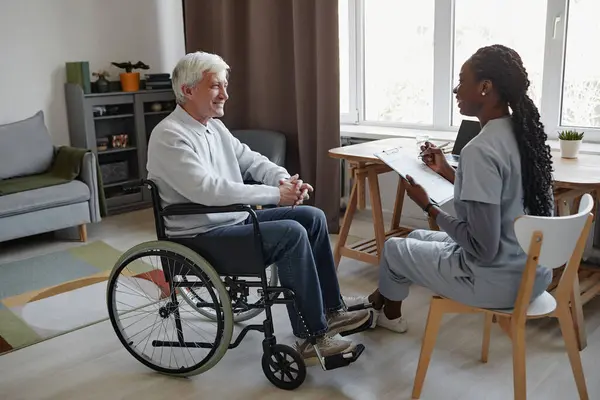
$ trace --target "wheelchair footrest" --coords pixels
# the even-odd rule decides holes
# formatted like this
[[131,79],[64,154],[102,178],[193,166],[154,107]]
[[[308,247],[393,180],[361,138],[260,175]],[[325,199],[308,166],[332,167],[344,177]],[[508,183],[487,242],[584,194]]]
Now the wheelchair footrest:
[[364,304],[357,304],[353,306],[347,307],[347,311],[354,311],[371,308],[373,307],[372,303]]
[[340,333],[340,336],[344,336],[343,337],[357,333],[367,330],[371,327],[374,321],[375,315],[374,317],[374,312],[370,311],[369,312],[369,319],[362,325],[352,330],[343,332]]
[[357,344],[354,349],[350,352],[324,357],[324,370],[330,370],[347,366],[357,360],[365,349],[365,346],[362,344]]

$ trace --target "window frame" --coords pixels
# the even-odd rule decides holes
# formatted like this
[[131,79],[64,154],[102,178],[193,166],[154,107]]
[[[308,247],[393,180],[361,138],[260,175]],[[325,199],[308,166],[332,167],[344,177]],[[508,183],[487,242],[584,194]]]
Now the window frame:
[[[432,124],[414,124],[371,121],[365,121],[364,30],[364,5],[366,0],[337,0],[348,2],[349,52],[349,72],[350,82],[341,84],[349,84],[350,112],[339,116],[343,126],[349,124],[370,127],[387,127],[418,130],[457,132],[458,127],[451,124],[453,102],[452,87],[455,80],[453,76],[454,42],[454,15],[456,0],[435,0],[434,33],[433,120]],[[570,0],[547,0],[542,89],[540,109],[541,118],[549,139],[557,139],[559,131],[565,129],[577,129],[585,132],[585,141],[600,142],[600,128],[561,125],[561,119],[565,64],[566,42],[568,31],[568,13]]]

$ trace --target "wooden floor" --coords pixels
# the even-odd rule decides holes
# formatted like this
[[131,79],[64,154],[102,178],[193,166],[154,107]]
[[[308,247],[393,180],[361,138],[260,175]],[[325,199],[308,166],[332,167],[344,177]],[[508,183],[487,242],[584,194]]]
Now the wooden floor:
[[[305,384],[294,393],[278,390],[267,381],[260,368],[262,334],[251,332],[239,348],[229,351],[218,365],[203,375],[190,378],[171,378],[154,373],[135,360],[121,345],[108,322],[100,323],[0,357],[0,399],[145,399],[328,399],[409,399],[427,313],[430,292],[414,287],[403,311],[409,322],[409,331],[402,335],[380,329],[353,336],[367,348],[359,361],[350,367],[326,372],[310,366]],[[484,365],[479,362],[483,318],[479,316],[448,316],[444,321],[433,356],[421,399],[512,399],[512,367],[510,343],[497,326],[493,329],[489,363]],[[528,378],[529,399],[576,399],[577,393],[557,322],[550,320],[529,323],[527,340]],[[151,213],[146,210],[105,219],[101,224],[88,227],[88,240],[104,240],[115,247],[124,250],[140,242],[154,238]],[[600,399],[600,382],[597,378],[600,365],[600,301],[595,299],[584,307],[589,346],[582,353],[590,399]],[[78,234],[76,230],[56,236],[47,235],[0,245],[0,263],[80,244],[69,240]],[[378,268],[343,258],[339,271],[342,292],[350,294],[367,293],[376,286]],[[284,306],[275,306],[276,335],[280,342],[291,343],[286,312]],[[351,233],[355,238],[367,238],[373,235],[367,212],[363,212]]]

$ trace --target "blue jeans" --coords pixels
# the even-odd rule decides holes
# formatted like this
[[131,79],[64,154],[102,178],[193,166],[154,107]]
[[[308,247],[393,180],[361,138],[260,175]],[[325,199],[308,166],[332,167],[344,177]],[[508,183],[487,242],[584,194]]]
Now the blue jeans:
[[[295,306],[290,304],[287,308],[294,335],[300,338],[306,338],[311,335],[320,336],[327,331],[326,313],[340,310],[344,307],[337,278],[333,256],[329,240],[326,218],[321,209],[310,206],[272,208],[256,211],[259,222],[267,265],[274,263],[277,267],[281,286],[293,290],[295,294]],[[251,217],[241,224],[217,228],[203,234],[202,236],[254,235]]]

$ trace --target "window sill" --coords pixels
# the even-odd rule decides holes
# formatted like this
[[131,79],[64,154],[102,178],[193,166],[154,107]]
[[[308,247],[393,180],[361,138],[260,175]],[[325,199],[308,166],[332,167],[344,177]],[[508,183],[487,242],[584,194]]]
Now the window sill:
[[426,135],[432,140],[440,140],[453,141],[455,140],[458,129],[453,131],[449,130],[419,129],[421,128],[407,128],[383,126],[370,125],[340,124],[341,137],[349,137],[361,139],[368,139],[375,140],[398,137],[409,138],[414,138],[418,135]]
[[[427,129],[407,128],[368,125],[340,124],[340,131],[341,137],[372,140],[377,140],[391,138],[416,138],[417,135],[427,135],[430,140],[439,141],[454,141],[458,131]],[[600,154],[600,142],[592,142],[583,140],[579,153],[586,154]],[[553,150],[559,150],[560,147],[558,139],[548,139],[548,143]]]

